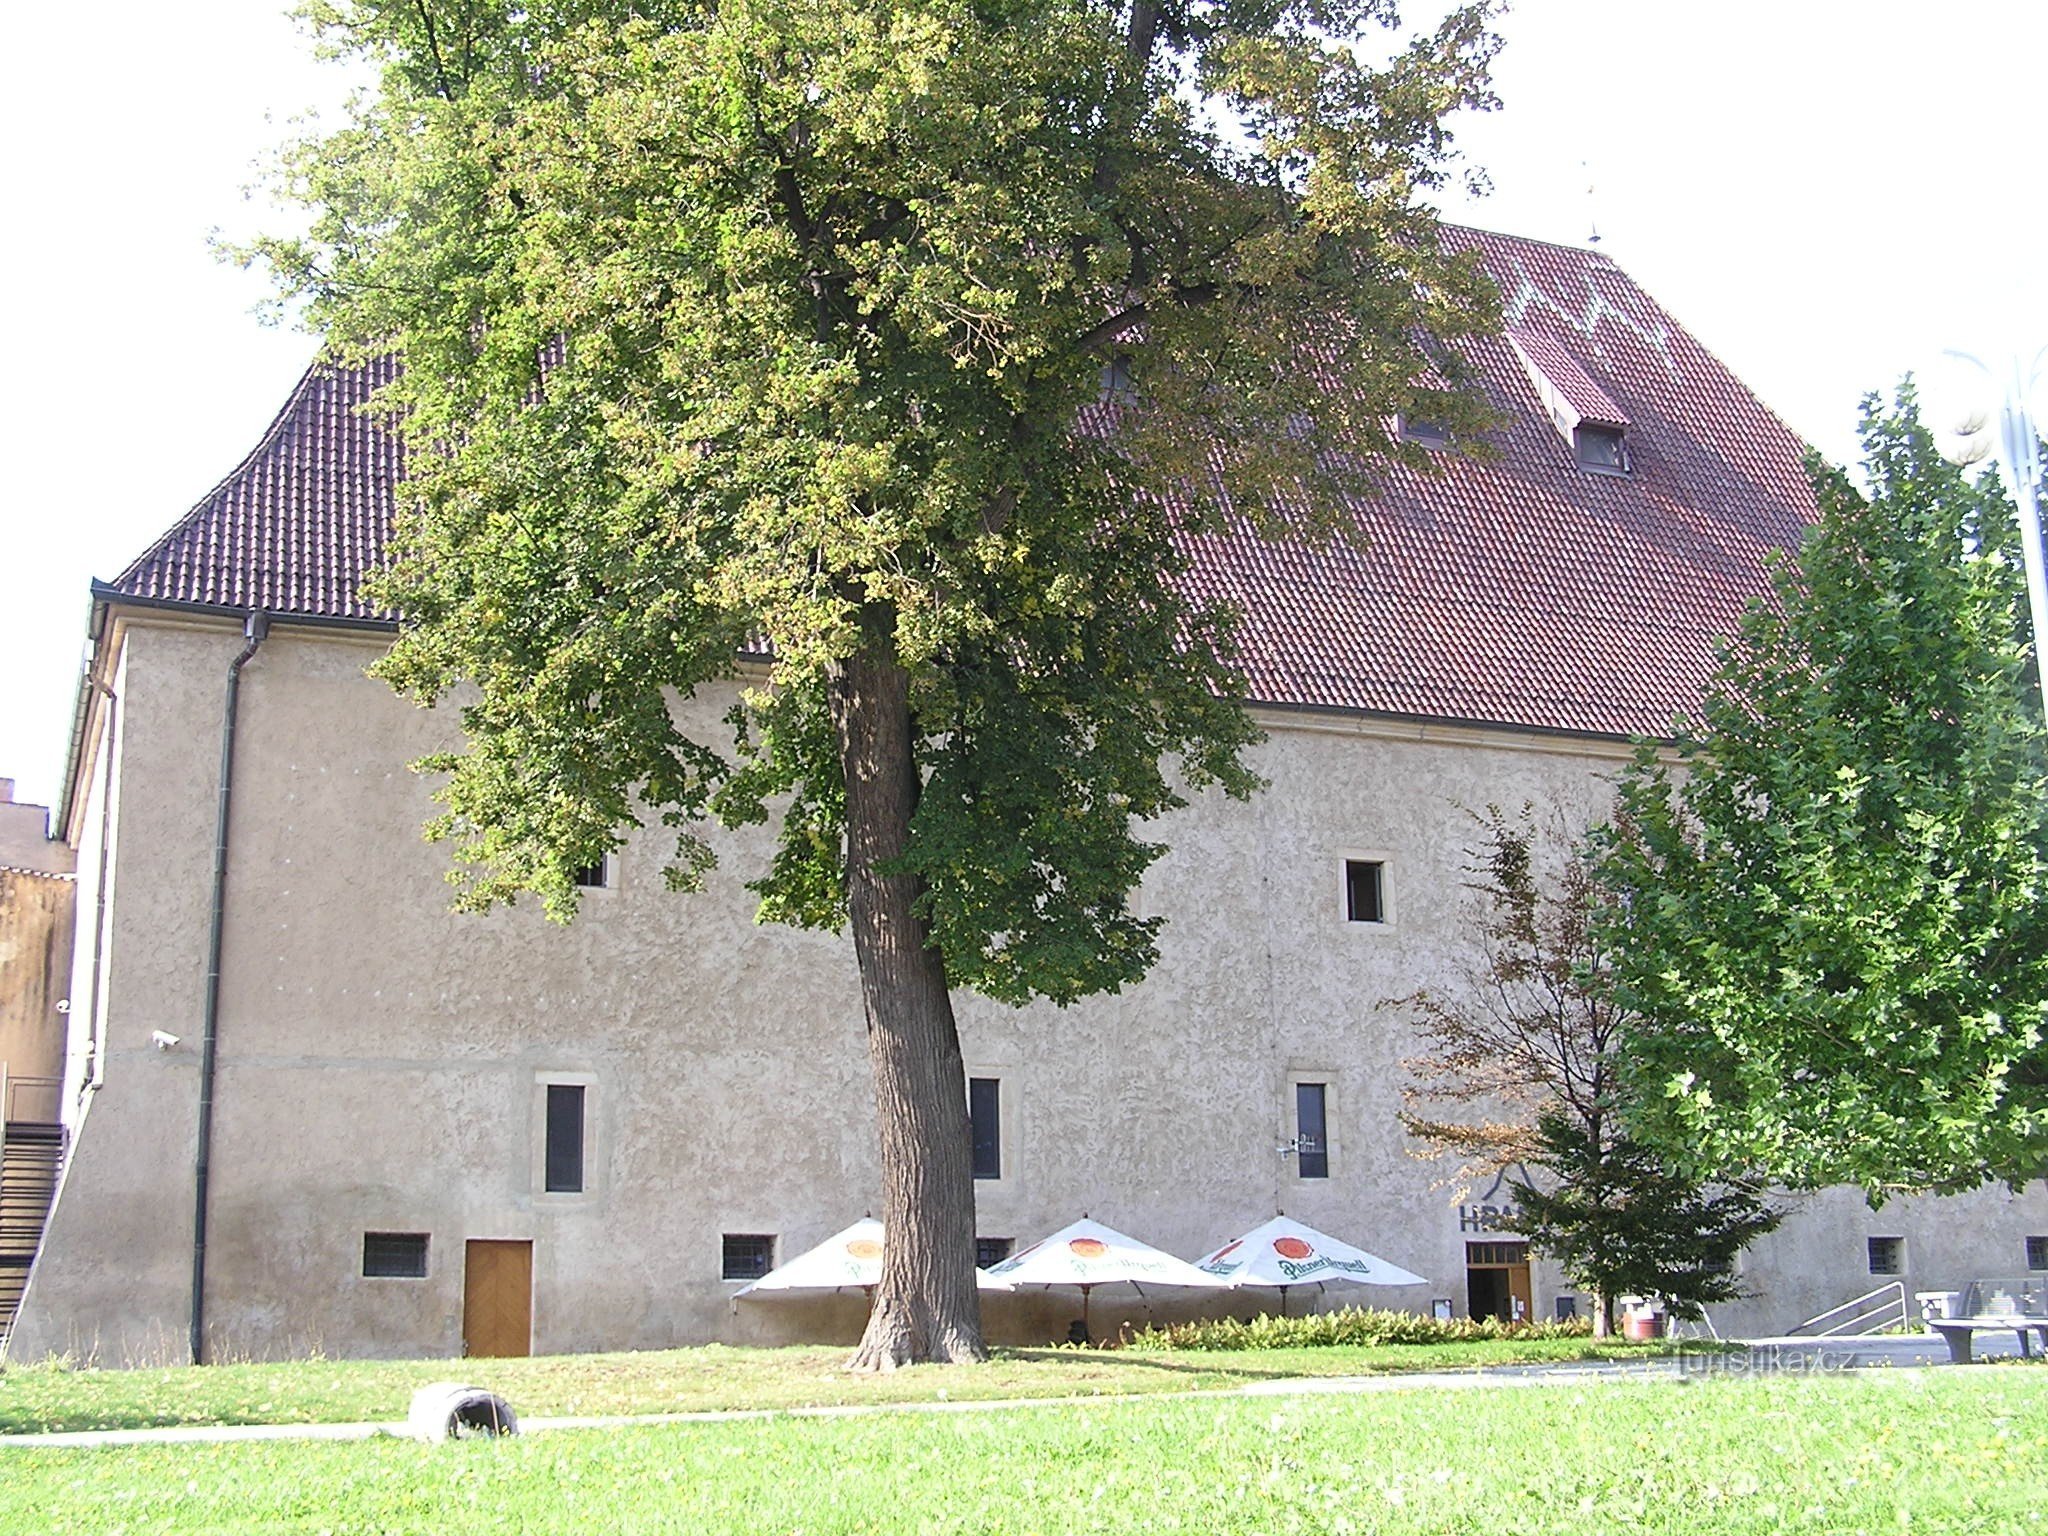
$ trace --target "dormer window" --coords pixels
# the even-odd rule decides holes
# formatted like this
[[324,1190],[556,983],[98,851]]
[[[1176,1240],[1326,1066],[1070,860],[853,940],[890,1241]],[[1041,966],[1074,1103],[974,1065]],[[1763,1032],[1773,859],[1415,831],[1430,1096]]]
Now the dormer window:
[[1583,421],[1574,428],[1573,441],[1575,455],[1580,466],[1599,473],[1625,474],[1629,472],[1624,431],[1619,427],[1598,423]]
[[1399,426],[1402,439],[1430,449],[1448,448],[1450,441],[1449,429],[1440,422],[1403,415],[1400,419]]
[[1509,339],[1520,358],[1546,415],[1571,450],[1578,466],[1593,473],[1624,476],[1631,472],[1626,440],[1631,421],[1621,407],[1562,344],[1546,335],[1517,331]]
[[1100,378],[1100,400],[1102,404],[1121,407],[1133,404],[1136,394],[1133,370],[1133,359],[1126,353],[1116,353],[1103,367]]

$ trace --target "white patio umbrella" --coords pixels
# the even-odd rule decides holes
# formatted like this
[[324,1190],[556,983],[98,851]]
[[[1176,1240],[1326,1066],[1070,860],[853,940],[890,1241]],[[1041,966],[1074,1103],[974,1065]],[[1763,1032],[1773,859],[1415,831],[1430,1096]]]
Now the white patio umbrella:
[[[858,1289],[871,1294],[881,1279],[884,1227],[880,1220],[867,1216],[734,1293],[734,1302],[749,1295]],[[1007,1290],[1006,1284],[991,1281],[986,1271],[977,1270],[977,1286],[983,1290]]]
[[1225,1284],[1182,1260],[1084,1216],[990,1268],[988,1274],[1013,1289],[1075,1287],[1082,1291],[1084,1332],[1088,1329],[1090,1294],[1099,1285],[1131,1283],[1142,1297],[1145,1284],[1211,1290]]
[[1294,1285],[1339,1282],[1367,1285],[1400,1286],[1427,1284],[1425,1278],[1282,1214],[1228,1242],[1195,1265],[1219,1284],[1234,1288],[1279,1288],[1284,1313],[1287,1293]]

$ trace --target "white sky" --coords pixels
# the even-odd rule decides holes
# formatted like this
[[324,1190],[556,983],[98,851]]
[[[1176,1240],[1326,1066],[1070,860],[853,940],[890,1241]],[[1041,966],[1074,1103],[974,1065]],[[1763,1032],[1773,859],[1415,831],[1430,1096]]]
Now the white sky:
[[[1857,398],[1952,345],[1998,355],[2048,345],[2048,283],[2043,280],[2048,134],[2038,73],[2048,54],[2048,6],[2037,0],[1719,0],[1519,0],[1496,75],[1504,110],[1468,125],[1460,142],[1495,182],[1491,198],[1445,209],[1463,222],[1575,243],[1597,222],[1604,249],[1823,452],[1851,458]],[[7,482],[0,525],[0,775],[18,779],[17,799],[51,802],[59,787],[92,578],[110,578],[228,471],[252,445],[314,350],[309,337],[257,324],[262,282],[211,257],[209,231],[248,232],[277,217],[242,197],[255,163],[296,113],[341,95],[334,69],[314,64],[278,0],[112,0],[90,12],[92,39],[66,7],[24,7],[10,28],[16,64],[0,104],[7,238],[0,242],[0,279],[14,295],[14,362],[0,379]]]

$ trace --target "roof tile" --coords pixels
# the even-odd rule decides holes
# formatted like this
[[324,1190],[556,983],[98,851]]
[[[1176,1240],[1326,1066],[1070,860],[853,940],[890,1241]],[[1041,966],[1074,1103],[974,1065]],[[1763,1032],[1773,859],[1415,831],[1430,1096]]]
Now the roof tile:
[[[1446,243],[1479,251],[1500,287],[1511,334],[1470,343],[1466,352],[1500,419],[1491,460],[1440,452],[1433,476],[1391,465],[1376,494],[1351,506],[1359,538],[1318,547],[1265,541],[1247,529],[1192,538],[1194,591],[1242,610],[1242,658],[1253,698],[1267,703],[1605,735],[1664,735],[1677,715],[1694,707],[1713,665],[1715,638],[1731,634],[1747,601],[1765,590],[1767,552],[1795,544],[1815,511],[1798,440],[1722,365],[1601,253],[1450,227]],[[390,622],[360,595],[360,577],[384,559],[403,451],[357,408],[392,372],[384,360],[359,370],[311,369],[245,461],[110,585],[130,597],[217,608],[263,607],[278,616]],[[1585,416],[1629,425],[1630,474],[1588,473],[1549,421],[1515,343],[1546,367],[1561,356],[1576,378],[1551,377]]]

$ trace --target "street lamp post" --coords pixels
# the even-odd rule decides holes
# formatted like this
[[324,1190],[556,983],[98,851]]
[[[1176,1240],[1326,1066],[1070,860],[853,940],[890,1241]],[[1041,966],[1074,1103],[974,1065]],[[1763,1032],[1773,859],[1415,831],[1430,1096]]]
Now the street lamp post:
[[[2042,382],[2048,349],[2043,347],[2026,370],[2015,356],[1997,409],[1998,449],[2018,507],[2023,560],[2027,583],[2037,673],[2041,683],[2044,707],[2048,707],[2048,569],[2044,569],[2043,537],[2038,490],[2042,477],[2039,433],[2029,411],[2030,398]],[[1964,402],[1952,421],[1936,423],[1943,452],[1953,462],[1964,465],[1978,463],[1992,452],[1990,392],[1999,386],[1991,368],[1971,354],[1951,350],[1943,355],[1970,365],[1978,375],[1972,399]]]

